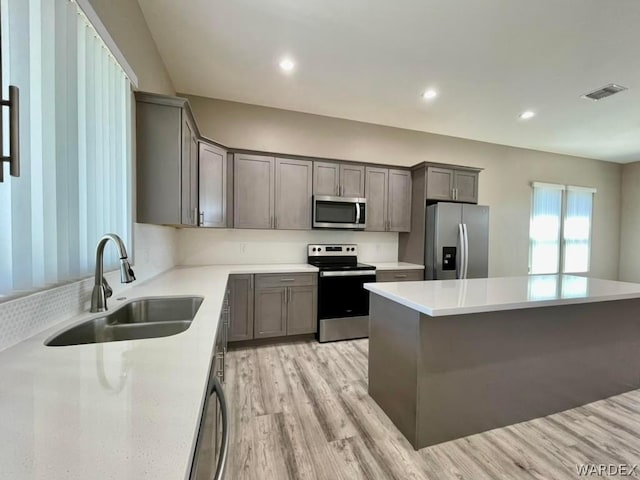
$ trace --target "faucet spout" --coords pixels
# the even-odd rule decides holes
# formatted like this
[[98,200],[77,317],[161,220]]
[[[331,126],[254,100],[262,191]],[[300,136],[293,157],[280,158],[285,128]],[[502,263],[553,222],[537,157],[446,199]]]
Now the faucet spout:
[[92,296],[90,313],[107,311],[107,304],[106,299],[111,296],[112,291],[104,277],[103,263],[104,249],[110,239],[115,243],[119,253],[120,261],[120,269],[121,283],[130,283],[135,281],[135,275],[128,260],[128,255],[123,241],[118,235],[109,233],[104,235],[98,242],[96,249],[95,279]]

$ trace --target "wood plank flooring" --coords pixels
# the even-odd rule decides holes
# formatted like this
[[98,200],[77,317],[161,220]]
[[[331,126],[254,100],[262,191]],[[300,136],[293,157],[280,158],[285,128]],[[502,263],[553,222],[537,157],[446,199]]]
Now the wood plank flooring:
[[[547,417],[479,434],[415,451],[367,393],[367,339],[325,344],[309,341],[266,346],[237,348],[229,350],[227,380],[225,390],[231,413],[231,448],[226,479],[231,480],[303,480],[360,480],[415,480],[574,479],[579,478],[576,464],[640,465],[640,391],[634,391]],[[606,478],[625,478],[629,476],[613,475]],[[640,466],[633,476],[640,477]],[[596,474],[587,478],[605,478]]]

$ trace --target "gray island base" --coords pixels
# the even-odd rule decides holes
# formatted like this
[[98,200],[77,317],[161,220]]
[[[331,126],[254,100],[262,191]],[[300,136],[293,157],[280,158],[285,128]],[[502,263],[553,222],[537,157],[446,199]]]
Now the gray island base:
[[640,298],[574,303],[471,313],[431,316],[370,289],[369,393],[416,449],[504,426],[552,414],[634,389],[640,388]]

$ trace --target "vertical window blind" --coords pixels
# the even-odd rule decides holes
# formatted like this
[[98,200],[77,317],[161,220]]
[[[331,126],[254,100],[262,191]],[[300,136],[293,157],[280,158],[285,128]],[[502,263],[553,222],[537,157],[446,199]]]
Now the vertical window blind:
[[[2,26],[2,77],[4,90],[10,84],[20,87],[20,124],[21,176],[0,183],[0,295],[10,295],[42,288],[90,275],[94,267],[94,248],[101,235],[107,232],[118,233],[130,246],[132,233],[131,196],[131,86],[130,79],[78,4],[68,0],[0,0]],[[105,257],[105,267],[117,267],[117,256],[111,250]],[[4,131],[5,152],[8,134]],[[5,111],[4,128],[8,125]]]
[[570,186],[533,182],[533,197],[530,228],[530,249],[529,270],[530,274],[586,273],[590,267],[590,253],[593,200],[596,190],[592,188]]

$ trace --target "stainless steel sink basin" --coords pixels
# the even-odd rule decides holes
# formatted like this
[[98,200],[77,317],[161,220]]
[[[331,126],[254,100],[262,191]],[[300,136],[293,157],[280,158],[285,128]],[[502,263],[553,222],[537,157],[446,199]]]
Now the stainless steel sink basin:
[[188,329],[202,302],[203,297],[159,297],[139,299],[132,301],[111,312],[71,327],[50,338],[44,343],[48,346],[63,346],[162,337],[171,336],[182,332]]

